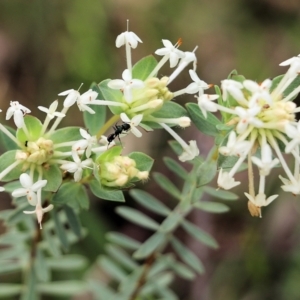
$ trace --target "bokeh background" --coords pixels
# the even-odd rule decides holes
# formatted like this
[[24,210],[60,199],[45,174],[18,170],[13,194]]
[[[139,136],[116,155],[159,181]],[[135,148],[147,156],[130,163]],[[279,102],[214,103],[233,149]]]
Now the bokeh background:
[[[72,88],[76,89],[83,83],[82,91],[87,90],[90,84],[108,78],[119,78],[126,65],[124,49],[115,49],[115,37],[126,29],[126,20],[130,19],[130,28],[144,41],[133,53],[133,61],[137,60],[161,47],[161,39],[168,39],[175,43],[179,37],[183,39],[182,50],[191,51],[197,44],[198,70],[199,77],[209,83],[219,84],[234,68],[248,78],[259,81],[277,76],[286,70],[277,65],[288,58],[300,54],[300,2],[296,0],[167,0],[112,0],[108,1],[90,0],[0,0],[0,105],[3,119],[10,100],[17,100],[31,109],[34,115],[43,118],[43,113],[37,110],[38,105],[48,106],[62,91]],[[243,194],[247,187],[246,177],[240,176],[244,184],[234,190],[241,196],[238,201],[230,203],[231,211],[223,215],[214,216],[195,211],[190,217],[195,223],[215,236],[221,247],[217,250],[210,250],[200,245],[179,231],[178,235],[202,260],[207,272],[190,283],[177,278],[173,288],[182,300],[295,300],[300,299],[300,257],[299,198],[280,192],[278,174],[273,174],[268,181],[268,189],[272,194],[281,193],[277,200],[264,210],[262,219],[252,218],[247,211],[247,202]],[[91,234],[71,251],[86,255],[92,263],[99,254],[103,253],[104,235],[108,230],[118,230],[142,241],[150,234],[119,218],[114,212],[115,203],[92,199],[90,211],[82,213],[82,222]],[[166,155],[174,156],[167,145],[168,135],[160,131],[144,134],[141,141],[129,136],[124,141],[125,151],[144,151],[156,159],[154,170],[162,172],[173,180],[172,175],[164,168],[162,157]],[[187,140],[197,138],[201,153],[205,155],[213,144],[212,140],[204,136],[191,127],[179,133]],[[176,202],[159,189],[151,178],[144,187],[171,206]],[[190,82],[187,70],[172,84],[171,89],[176,90],[185,86]],[[82,126],[81,116],[75,108],[63,124]],[[1,198],[0,209],[10,206],[10,198]],[[196,101],[193,97],[181,96],[179,102]],[[170,69],[164,68],[161,74],[170,75]],[[128,196],[127,205],[135,205]],[[79,299],[90,299],[84,295]],[[5,230],[3,225],[0,230]]]

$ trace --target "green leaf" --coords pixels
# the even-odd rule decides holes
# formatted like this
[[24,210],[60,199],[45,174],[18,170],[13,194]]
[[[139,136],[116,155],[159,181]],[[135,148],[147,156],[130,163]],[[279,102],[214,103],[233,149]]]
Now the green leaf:
[[[239,158],[235,156],[224,156],[220,154],[219,154],[217,163],[218,169],[221,168],[226,171],[230,169],[235,165]],[[239,167],[238,172],[243,171],[243,170],[248,169],[248,165],[244,163]]]
[[88,209],[89,207],[89,199],[85,188],[82,184],[74,182],[68,182],[62,184],[58,191],[54,196],[52,200],[53,204],[67,204],[72,207],[76,209],[76,208],[80,207],[84,209]]
[[153,176],[156,182],[161,188],[174,197],[179,200],[181,200],[181,193],[173,183],[165,176],[159,173],[153,173]]
[[[118,102],[122,103],[123,101],[123,95],[121,91],[119,90],[109,88],[108,85],[107,85],[110,80],[111,79],[107,79],[105,80],[104,80],[98,84],[100,90],[105,100],[114,102]],[[111,111],[114,115],[118,115],[123,112],[123,109],[121,107],[117,106],[108,106]]]
[[147,257],[151,254],[161,245],[166,241],[166,237],[164,233],[160,232],[156,232],[149,238],[144,242],[138,250],[134,252],[133,257],[136,259],[143,259]]
[[98,261],[99,265],[103,268],[105,272],[111,276],[119,281],[125,279],[126,275],[126,274],[120,267],[116,265],[116,263],[106,256],[101,256],[99,260]]
[[89,185],[92,192],[95,196],[99,198],[104,200],[108,200],[120,202],[125,202],[125,199],[122,191],[118,190],[110,190],[102,188],[100,183],[96,180],[92,180]]
[[197,185],[199,186],[203,186],[207,184],[213,180],[217,172],[217,168],[216,161],[212,160],[208,160],[200,164],[200,165],[197,169],[196,173],[197,177]]
[[[82,139],[82,137],[80,133],[80,127],[67,127],[56,130],[52,133],[49,138],[53,141],[54,144],[58,144],[70,141],[76,141]],[[60,151],[71,151],[71,146],[68,146],[64,147],[58,148],[55,150]]]
[[217,189],[208,186],[204,186],[206,187],[203,187],[204,191],[211,196],[224,200],[237,200],[239,196],[231,192],[227,191],[219,190],[215,190]]
[[179,299],[175,293],[171,290],[168,288],[162,288],[161,286],[161,288],[157,290],[157,293],[161,295],[163,298],[159,299],[162,300],[179,300]]
[[[92,290],[94,295],[94,299],[103,300],[108,299],[110,300],[117,299],[117,297],[113,290],[105,283],[105,284],[98,280],[90,280],[89,285],[90,285],[90,289]],[[100,297],[99,299],[99,295],[101,295]]]
[[183,151],[181,146],[177,141],[173,140],[169,141],[168,142],[168,143],[176,155],[178,155],[178,156],[182,154],[182,150]]
[[10,225],[19,223],[21,220],[27,217],[28,219],[28,216],[22,212],[25,210],[29,211],[32,210],[32,206],[30,206],[28,202],[24,202],[12,211],[12,212],[9,216],[8,220],[7,221]]
[[55,240],[55,238],[52,233],[52,228],[50,229],[46,227],[48,226],[43,226],[46,228],[43,228],[42,232],[44,241],[47,246],[46,248],[50,255],[52,256],[61,258],[61,249],[60,249],[58,244]]
[[[1,143],[4,148],[6,151],[19,149],[19,146],[9,137],[1,130],[0,131],[0,137]],[[8,126],[3,126],[14,136],[16,136],[16,130]]]
[[[85,126],[88,130],[89,132],[92,136],[97,134],[100,129],[104,124],[106,119],[106,106],[102,105],[89,105],[89,107],[95,111],[95,114],[90,114],[89,112],[85,111],[83,113],[83,117]],[[94,82],[91,85],[91,89],[96,92],[98,93],[98,95],[97,99],[101,100],[104,99],[104,98],[98,85]]]
[[155,221],[149,217],[135,209],[128,207],[122,206],[120,206],[116,208],[116,212],[124,218],[132,222],[133,223],[145,228],[152,230],[157,230],[159,226],[159,224]]
[[[165,103],[164,104],[160,110],[156,112],[149,116],[145,115],[142,122],[154,129],[162,128],[158,123],[151,121],[152,116],[153,117],[158,118],[177,118],[188,115],[185,109],[185,108],[178,104],[170,101]],[[175,124],[171,125],[168,126],[175,126]]]
[[141,245],[141,243],[123,234],[116,232],[109,232],[106,236],[106,237],[109,241],[118,245],[124,248],[131,249],[129,250],[134,250],[138,249]]
[[82,237],[81,232],[81,225],[78,217],[72,208],[67,205],[66,204],[63,208],[65,212],[68,222],[69,225],[71,229],[78,238],[80,238]]
[[47,258],[46,262],[48,267],[49,268],[53,270],[64,271],[80,270],[86,267],[88,263],[87,259],[84,256],[75,254],[68,254],[70,255],[65,255],[62,257],[52,258],[54,257]]
[[178,163],[175,160],[168,157],[164,157],[164,159],[163,159],[167,167],[172,171],[178,176],[183,179],[186,179],[188,175],[188,172]]
[[59,188],[62,182],[62,172],[57,165],[51,165],[44,168],[43,169],[43,179],[47,180],[47,185],[43,188],[43,192],[44,191],[56,192]]
[[[14,164],[16,161],[15,157],[16,155],[17,150],[11,150],[6,152],[0,156],[0,169],[2,172],[7,168]],[[18,165],[0,180],[5,182],[14,180],[18,179],[22,172],[22,163]]]
[[134,270],[138,265],[124,250],[117,246],[113,245],[107,245],[106,247],[106,251],[113,259],[119,263],[125,268],[129,270]]
[[218,248],[218,244],[217,242],[212,236],[196,226],[192,223],[186,220],[182,220],[182,225],[186,232],[202,243],[210,247],[215,249]]
[[67,238],[66,229],[65,231],[64,225],[59,218],[59,212],[56,210],[52,210],[51,213],[52,219],[54,220],[55,226],[55,230],[62,246],[64,250],[68,250],[69,246],[69,242]]
[[146,208],[151,211],[163,216],[168,216],[171,211],[170,209],[157,199],[150,194],[144,191],[136,189],[130,191],[130,194],[138,203]]
[[197,272],[201,275],[204,271],[204,269],[203,265],[197,256],[181,243],[177,238],[173,237],[172,236],[171,243],[174,249],[182,260],[183,261]]
[[18,284],[2,283],[0,283],[0,298],[2,299],[6,299],[6,298],[15,296],[20,294],[22,289],[22,285]]
[[17,132],[16,136],[19,141],[23,144],[25,145],[25,142],[28,141],[36,141],[39,137],[40,139],[41,128],[42,130],[42,124],[40,120],[30,115],[26,115],[24,118],[24,122],[26,125],[29,135],[25,134],[24,130],[21,128],[18,129]]
[[187,110],[193,122],[200,131],[207,135],[216,137],[219,133],[215,125],[222,124],[221,121],[212,114],[209,112],[207,112],[207,118],[205,118],[200,109],[198,105],[194,103],[188,103],[187,105],[186,103]]
[[182,278],[187,280],[191,280],[195,278],[195,273],[188,267],[186,265],[179,262],[173,262],[173,264],[170,264],[170,268],[172,268],[177,275]]
[[43,252],[40,248],[41,247],[38,247],[36,253],[36,255],[34,261],[34,269],[38,280],[43,282],[51,280],[50,279],[50,275],[46,262]]
[[174,230],[179,224],[182,219],[182,215],[176,212],[176,211],[169,214],[169,215],[163,222],[161,225],[160,230],[160,231],[164,232],[168,232]]
[[87,285],[85,282],[74,280],[71,280],[67,281],[60,281],[48,283],[39,284],[37,287],[38,292],[44,294],[55,296],[63,296],[65,297],[83,293],[87,291],[88,289]]
[[21,300],[36,300],[37,298],[37,290],[36,292],[37,285],[37,281],[35,273],[33,268],[32,267],[26,275],[26,281],[24,287],[23,285]]
[[12,273],[20,272],[21,271],[23,267],[20,262],[11,262],[5,263],[1,262],[0,275],[6,275]]
[[128,300],[132,294],[136,287],[137,283],[141,277],[144,271],[144,269],[141,265],[134,270],[134,271],[121,281],[119,287],[118,285],[118,289],[120,297],[118,298],[114,298],[111,300]]
[[[137,79],[143,80],[143,81],[147,79],[150,74],[156,66],[157,65],[157,61],[154,57],[153,55],[150,55],[145,57],[140,60],[133,66],[132,71],[132,78]],[[155,73],[154,76],[156,75]]]
[[207,212],[214,213],[223,213],[229,211],[229,207],[226,205],[222,203],[212,202],[201,202],[203,201],[194,203],[194,206],[197,208]]
[[147,155],[141,152],[133,152],[128,155],[128,156],[136,162],[136,168],[141,171],[150,171],[153,165],[154,161],[154,159],[153,159]]

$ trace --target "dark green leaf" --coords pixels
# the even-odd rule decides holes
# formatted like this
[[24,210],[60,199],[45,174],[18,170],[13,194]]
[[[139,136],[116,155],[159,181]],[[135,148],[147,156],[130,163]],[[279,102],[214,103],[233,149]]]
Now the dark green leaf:
[[[3,146],[6,151],[19,149],[19,146],[7,135],[1,130],[0,131],[0,138],[2,146]],[[8,126],[4,126],[6,130],[11,133],[15,138],[16,135],[16,131],[12,128]]]
[[64,250],[68,250],[69,246],[69,242],[67,238],[66,229],[65,231],[64,225],[59,218],[59,212],[56,210],[52,210],[51,213],[52,219],[53,219],[55,224],[55,228],[57,235]]
[[[97,134],[100,129],[104,124],[106,119],[106,106],[102,105],[89,105],[89,107],[95,111],[95,114],[90,114],[89,112],[85,111],[83,113],[84,123],[89,132],[92,136]],[[98,85],[94,82],[93,84],[92,82],[91,88],[92,90],[98,93],[98,95],[97,99],[101,100],[105,99],[104,98]]]
[[207,112],[207,118],[205,118],[200,109],[198,105],[194,103],[188,103],[187,105],[186,103],[187,110],[193,122],[200,131],[207,135],[216,137],[219,133],[215,125],[222,124],[221,121],[212,114],[209,112]]
[[67,205],[63,205],[65,206],[63,208],[67,217],[68,223],[71,229],[78,238],[81,238],[81,225],[78,217],[72,208]]
[[95,196],[99,198],[104,200],[108,200],[120,202],[125,202],[125,199],[122,191],[118,190],[110,190],[102,188],[100,184],[97,180],[92,180],[89,185],[92,192]]

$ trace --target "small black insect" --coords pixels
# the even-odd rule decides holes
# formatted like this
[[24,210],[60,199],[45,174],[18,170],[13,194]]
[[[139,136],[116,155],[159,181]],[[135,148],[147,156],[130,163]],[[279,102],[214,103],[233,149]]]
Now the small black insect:
[[123,125],[117,125],[117,124],[112,128],[116,131],[115,132],[111,134],[107,137],[108,145],[113,141],[114,141],[114,139],[118,137],[119,140],[121,144],[122,144],[119,136],[124,133],[127,133],[130,129],[131,128],[130,124],[126,123],[121,124]]
[[25,147],[28,147],[28,141],[25,141]]

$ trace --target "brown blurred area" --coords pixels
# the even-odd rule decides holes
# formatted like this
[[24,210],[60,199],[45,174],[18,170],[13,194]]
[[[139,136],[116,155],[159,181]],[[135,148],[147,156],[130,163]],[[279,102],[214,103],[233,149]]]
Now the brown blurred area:
[[[161,47],[161,39],[168,39],[175,43],[179,37],[183,39],[182,50],[192,51],[197,44],[198,70],[199,77],[209,83],[218,84],[234,69],[248,78],[259,82],[283,73],[285,69],[277,65],[281,62],[300,53],[300,2],[296,0],[281,1],[277,0],[160,0],[116,0],[108,1],[86,0],[0,0],[0,107],[3,111],[0,115],[3,123],[13,125],[5,120],[5,113],[11,100],[17,100],[31,109],[33,115],[43,119],[45,115],[37,109],[38,105],[47,106],[58,97],[58,93],[68,89],[76,89],[83,83],[82,91],[86,91],[92,82],[99,82],[107,78],[119,78],[126,65],[124,48],[115,49],[115,37],[126,29],[126,20],[130,19],[130,28],[144,41],[133,53],[133,62]],[[190,217],[193,222],[213,235],[220,244],[219,250],[211,250],[199,244],[179,230],[178,235],[202,260],[207,272],[191,283],[177,278],[173,288],[182,300],[300,300],[300,277],[299,198],[280,192],[278,173],[268,178],[268,190],[274,194],[280,193],[278,199],[263,211],[263,219],[252,218],[247,211],[247,202],[243,194],[247,189],[247,174],[240,174],[243,185],[236,189],[241,199],[229,204],[231,211],[217,216],[197,211],[193,212]],[[98,234],[108,229],[119,230],[142,241],[150,234],[118,218],[114,211],[116,204],[94,199],[91,206],[98,212],[91,219],[88,212],[83,215],[83,223],[91,232],[88,242],[77,250],[89,257],[94,257],[103,251],[103,235]],[[176,158],[166,143],[170,138],[164,131],[143,134],[143,138],[140,142],[132,135],[124,138],[125,152],[142,151],[155,158],[154,171],[162,172],[177,184],[176,178],[164,167],[162,158],[167,155]],[[201,154],[205,156],[213,145],[213,141],[192,127],[185,130],[177,130],[186,140],[197,139]],[[173,207],[176,202],[158,188],[151,178],[144,188]],[[75,107],[61,126],[73,125],[83,126],[81,115]],[[190,79],[187,70],[171,84],[171,90],[177,90],[188,85]],[[10,200],[1,195],[0,210],[9,207]],[[177,101],[182,104],[194,100],[193,96],[181,96]],[[166,67],[160,75],[169,75],[170,70]],[[128,196],[128,205],[136,205]]]

